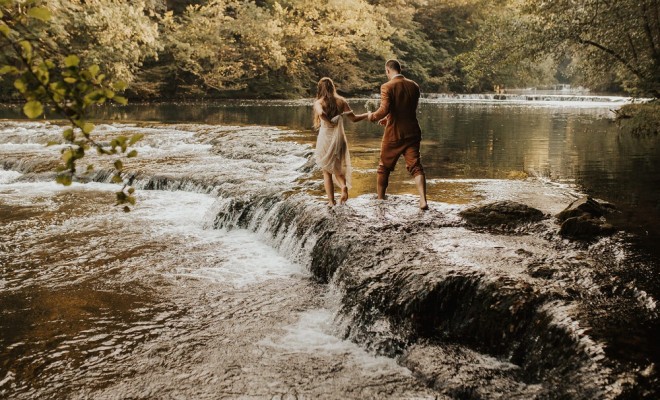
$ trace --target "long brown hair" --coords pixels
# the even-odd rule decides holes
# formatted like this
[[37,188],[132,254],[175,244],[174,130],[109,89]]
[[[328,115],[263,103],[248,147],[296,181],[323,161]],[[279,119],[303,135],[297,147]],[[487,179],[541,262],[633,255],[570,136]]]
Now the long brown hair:
[[[316,99],[321,101],[323,111],[327,118],[330,119],[341,113],[343,103],[345,100],[336,93],[336,88],[333,81],[327,77],[322,77],[317,84],[317,92]],[[314,112],[314,128],[317,129],[320,127],[320,115]]]

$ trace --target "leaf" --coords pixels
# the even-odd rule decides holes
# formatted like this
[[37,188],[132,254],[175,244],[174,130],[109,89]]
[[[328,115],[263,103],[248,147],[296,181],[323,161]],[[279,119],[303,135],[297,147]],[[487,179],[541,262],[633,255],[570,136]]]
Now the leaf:
[[3,22],[1,23],[0,24],[0,33],[2,33],[5,37],[9,37],[11,32],[11,29]]
[[69,68],[76,67],[79,65],[80,61],[80,59],[75,55],[68,55],[64,60],[64,62],[65,66]]
[[64,78],[64,80],[66,83],[72,84],[77,82],[77,79],[72,77],[68,77]]
[[61,142],[53,141],[49,141],[46,145],[46,147],[49,147],[55,145],[59,145],[60,143]]
[[32,100],[34,101],[29,101],[24,105],[23,110],[25,114],[27,117],[32,119],[36,118],[42,114],[43,112],[43,107],[41,103],[41,102]]
[[127,154],[127,158],[132,158],[137,156],[138,154],[137,150],[132,150]]
[[33,50],[32,46],[30,42],[26,40],[23,40],[19,42],[19,44],[23,50],[23,55],[26,59],[31,60],[32,56],[32,52]]
[[52,16],[50,10],[44,7],[34,7],[30,9],[29,9],[27,13],[27,15],[33,18],[46,22],[50,20]]
[[114,166],[117,171],[121,171],[123,168],[123,162],[121,160],[117,160],[114,162]]
[[86,135],[92,132],[95,126],[93,123],[91,123],[87,122],[89,123],[84,123],[81,128],[84,134],[86,134]]
[[113,100],[118,103],[122,105],[126,105],[128,102],[128,101],[125,97],[116,95],[116,96],[113,97]]
[[93,171],[94,169],[94,165],[90,164],[87,167],[87,171],[88,173]]
[[127,191],[128,191],[129,194],[133,194],[135,191],[136,190],[132,187],[129,187]]
[[27,91],[28,87],[23,78],[19,78],[14,81],[14,86],[19,92],[24,93]]
[[115,82],[112,86],[116,91],[122,91],[126,89],[128,85],[125,82],[121,81],[117,81],[119,82]]
[[65,140],[69,141],[73,141],[75,136],[74,133],[73,129],[69,128],[64,131],[62,135]]
[[70,174],[61,174],[56,177],[56,182],[61,184],[65,186],[67,186],[71,185],[72,181],[72,178]]
[[123,182],[122,178],[118,175],[113,175],[112,180],[113,183],[123,183]]
[[9,74],[9,73],[14,74],[19,72],[19,71],[16,67],[8,65],[4,65],[1,69],[0,67],[0,75]]
[[131,210],[129,206],[124,206],[123,209],[124,212],[130,212]]
[[73,157],[73,152],[71,149],[67,149],[62,152],[62,159],[65,164],[68,164],[69,162]]
[[89,72],[92,77],[96,77],[96,76],[100,70],[100,67],[97,65],[95,64],[91,66],[88,69]]
[[132,136],[129,141],[128,144],[130,146],[134,144],[140,140],[144,137],[144,134],[141,133],[137,133]]
[[128,197],[127,195],[126,201],[132,205],[135,205],[136,201],[135,197],[129,195]]

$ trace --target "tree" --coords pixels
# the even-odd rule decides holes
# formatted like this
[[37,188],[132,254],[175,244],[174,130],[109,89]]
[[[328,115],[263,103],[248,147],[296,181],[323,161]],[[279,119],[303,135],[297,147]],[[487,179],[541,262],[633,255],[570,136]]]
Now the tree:
[[[129,146],[138,141],[142,135],[135,135],[129,138],[123,136],[113,139],[109,145],[104,145],[96,141],[92,134],[95,125],[87,119],[92,106],[110,101],[126,105],[126,99],[115,93],[126,88],[124,83],[110,84],[98,65],[83,66],[78,56],[71,54],[64,56],[60,53],[53,38],[43,32],[52,32],[53,27],[48,25],[52,18],[52,10],[33,1],[27,3],[9,0],[0,0],[0,36],[3,45],[0,57],[0,74],[15,77],[13,85],[25,100],[23,111],[28,118],[36,118],[47,112],[48,107],[66,119],[70,126],[63,130],[62,137],[65,145],[61,150],[62,165],[57,168],[57,182],[69,186],[78,174],[77,161],[83,159],[87,150],[94,148],[99,154],[118,155],[113,164],[114,170],[113,181],[123,185],[121,190],[116,193],[118,205],[124,205],[124,211],[130,211],[128,204],[134,204],[133,188],[123,172],[123,157],[131,158],[137,155],[137,150],[129,150]],[[93,169],[90,164],[86,171]]]
[[[660,94],[660,31],[660,0],[557,0],[549,1],[511,0],[506,15],[499,13],[483,31],[482,39],[471,56],[474,66],[479,58],[483,63],[494,66],[494,70],[518,61],[541,60],[549,56],[556,60],[570,59],[575,61],[572,69],[579,72],[583,79],[592,82],[612,72],[628,91],[635,94],[649,94],[657,98]],[[479,74],[472,73],[473,78]]]

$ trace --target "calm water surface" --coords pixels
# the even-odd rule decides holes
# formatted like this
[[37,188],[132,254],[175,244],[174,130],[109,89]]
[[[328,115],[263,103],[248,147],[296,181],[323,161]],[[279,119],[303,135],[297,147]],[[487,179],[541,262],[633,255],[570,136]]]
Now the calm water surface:
[[[530,176],[576,186],[579,191],[616,204],[622,213],[612,216],[615,223],[636,234],[653,250],[660,235],[660,154],[659,138],[637,138],[623,134],[612,120],[612,111],[622,103],[574,102],[448,102],[428,100],[419,107],[419,117],[423,133],[422,157],[429,181],[429,193],[432,200],[453,203],[465,203],[478,199],[478,194],[471,193],[461,179],[523,179]],[[100,114],[103,119],[171,122],[191,122],[215,124],[250,124],[280,126],[301,131],[300,141],[313,144],[315,137],[312,129],[309,101],[232,101],[209,104],[167,104],[131,105],[122,109],[107,108]],[[347,134],[355,168],[355,195],[375,192],[375,177],[382,127],[362,122],[347,125]],[[402,159],[392,177],[389,190],[394,193],[414,193],[414,188],[407,176]],[[365,99],[348,100],[356,112],[364,112]]]

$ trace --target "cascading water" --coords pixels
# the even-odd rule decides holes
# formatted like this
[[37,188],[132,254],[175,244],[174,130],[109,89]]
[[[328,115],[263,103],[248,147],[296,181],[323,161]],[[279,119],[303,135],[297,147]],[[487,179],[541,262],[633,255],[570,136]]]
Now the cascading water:
[[[310,179],[310,147],[286,139],[292,132],[274,128],[195,125],[119,124],[99,126],[101,141],[115,134],[144,133],[138,156],[125,166],[134,173],[139,205],[128,215],[111,208],[113,185],[95,182],[64,189],[50,182],[58,151],[41,146],[58,135],[58,127],[50,124],[5,122],[0,132],[0,153],[5,171],[0,175],[0,211],[2,215],[2,304],[0,393],[13,397],[188,397],[293,396],[317,398],[558,398],[601,399],[653,397],[657,388],[658,347],[653,341],[658,316],[654,297],[625,272],[634,261],[620,235],[586,244],[565,241],[550,218],[523,224],[512,230],[472,228],[458,214],[469,206],[434,203],[431,212],[419,212],[414,196],[397,195],[382,203],[367,194],[353,199],[345,206],[328,209],[316,194],[319,183]],[[540,180],[474,180],[452,181],[467,186],[485,201],[516,200],[554,215],[579,194],[573,187]],[[106,183],[109,174],[101,169],[88,179]],[[104,159],[92,159],[101,168]]]

